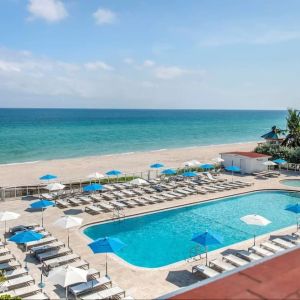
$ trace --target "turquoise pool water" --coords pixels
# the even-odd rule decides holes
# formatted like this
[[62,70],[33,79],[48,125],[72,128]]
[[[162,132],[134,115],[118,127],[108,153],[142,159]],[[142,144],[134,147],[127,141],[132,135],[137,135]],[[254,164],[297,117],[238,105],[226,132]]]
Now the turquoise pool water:
[[[83,231],[87,236],[94,240],[100,237],[110,236],[117,237],[123,241],[127,246],[125,247],[116,254],[127,262],[136,266],[151,268],[160,267],[183,260],[190,257],[191,249],[196,244],[190,241],[194,233],[198,232],[202,232],[208,229],[219,233],[224,237],[224,241],[222,245],[218,247],[210,247],[209,250],[212,250],[229,245],[251,238],[255,232],[258,236],[259,235],[290,226],[296,223],[296,218],[293,213],[285,210],[285,207],[289,204],[300,202],[300,193],[291,193],[283,191],[268,191],[264,192],[258,192],[226,198],[214,201],[193,205],[126,219],[120,222],[111,222],[90,226]],[[240,217],[248,214],[259,214],[269,219],[272,223],[265,227],[249,226],[240,221]]]
[[287,180],[282,180],[281,183],[287,186],[298,187],[300,187],[300,179],[289,179]]

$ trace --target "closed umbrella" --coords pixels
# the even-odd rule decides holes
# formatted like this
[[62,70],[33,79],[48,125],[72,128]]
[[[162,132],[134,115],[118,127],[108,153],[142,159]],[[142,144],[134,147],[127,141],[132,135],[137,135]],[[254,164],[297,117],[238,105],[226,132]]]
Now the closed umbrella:
[[126,246],[120,239],[116,238],[108,237],[104,237],[106,238],[101,238],[97,239],[88,245],[94,253],[105,253],[106,255],[106,277],[108,273],[107,258],[107,253],[111,253],[116,252],[120,250],[124,247]]
[[5,243],[6,241],[6,222],[12,220],[16,219],[20,217],[20,214],[14,213],[15,212],[3,211],[5,212],[0,212],[0,220],[2,223],[3,221],[5,225],[4,228],[5,228],[4,237]]
[[[240,220],[249,225],[260,226],[266,226],[270,224],[271,222],[271,221],[262,216],[254,214],[250,215],[247,215],[243,217],[240,218]],[[256,234],[254,234],[254,246],[256,242]]]
[[40,200],[39,200],[30,204],[30,207],[36,209],[41,209],[42,211],[42,215],[41,222],[42,226],[44,225],[43,220],[43,213],[45,208],[46,210],[46,208],[55,206],[55,203],[52,201],[47,200],[43,199],[42,199]]
[[221,236],[216,233],[207,230],[206,232],[194,234],[192,241],[193,241],[205,247],[206,257],[206,266],[208,262],[208,247],[211,246],[215,245],[219,245],[223,243],[223,239],[222,236]]
[[64,216],[60,218],[53,223],[54,225],[64,229],[67,229],[68,231],[68,247],[69,245],[69,229],[75,227],[80,226],[82,223],[82,219],[77,217],[69,216]]
[[77,268],[69,265],[65,267],[59,267],[49,272],[48,278],[53,284],[57,284],[65,288],[66,290],[66,299],[68,299],[68,286],[73,285],[78,283],[87,282],[88,270]]

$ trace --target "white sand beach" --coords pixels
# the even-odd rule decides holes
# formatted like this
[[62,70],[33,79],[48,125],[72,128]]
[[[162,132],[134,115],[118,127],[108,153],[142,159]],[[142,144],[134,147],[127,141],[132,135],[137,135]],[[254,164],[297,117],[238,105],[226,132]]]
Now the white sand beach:
[[65,159],[42,161],[27,163],[0,165],[0,187],[27,185],[37,184],[40,183],[39,177],[47,173],[58,175],[60,181],[68,181],[86,178],[87,175],[96,171],[102,173],[112,169],[118,169],[125,173],[141,172],[149,169],[149,165],[156,162],[160,162],[164,163],[166,167],[178,167],[184,162],[190,160],[195,159],[203,163],[207,163],[222,152],[235,151],[246,151],[253,150],[257,143],[255,142],[241,143],[205,146],[173,149],[163,149],[155,151],[143,152],[138,152],[98,156],[82,157],[70,159]]

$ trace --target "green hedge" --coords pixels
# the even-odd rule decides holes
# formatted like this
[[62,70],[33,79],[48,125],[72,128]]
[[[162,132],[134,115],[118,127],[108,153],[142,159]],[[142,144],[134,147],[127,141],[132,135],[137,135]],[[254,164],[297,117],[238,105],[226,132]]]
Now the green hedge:
[[272,156],[272,159],[282,158],[289,162],[290,163],[300,163],[300,147],[292,148],[286,147],[279,145],[273,145],[266,143],[261,145],[260,145],[255,148],[255,152]]

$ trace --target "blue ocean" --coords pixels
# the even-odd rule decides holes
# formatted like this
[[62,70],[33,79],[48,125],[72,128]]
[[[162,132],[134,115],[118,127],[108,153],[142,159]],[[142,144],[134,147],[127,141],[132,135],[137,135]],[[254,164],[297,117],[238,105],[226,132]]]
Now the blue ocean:
[[262,134],[270,130],[271,126],[276,125],[281,128],[285,128],[285,111],[232,110],[125,110],[95,109],[0,109],[0,163],[2,164],[97,155],[176,148],[207,145],[257,141]]

